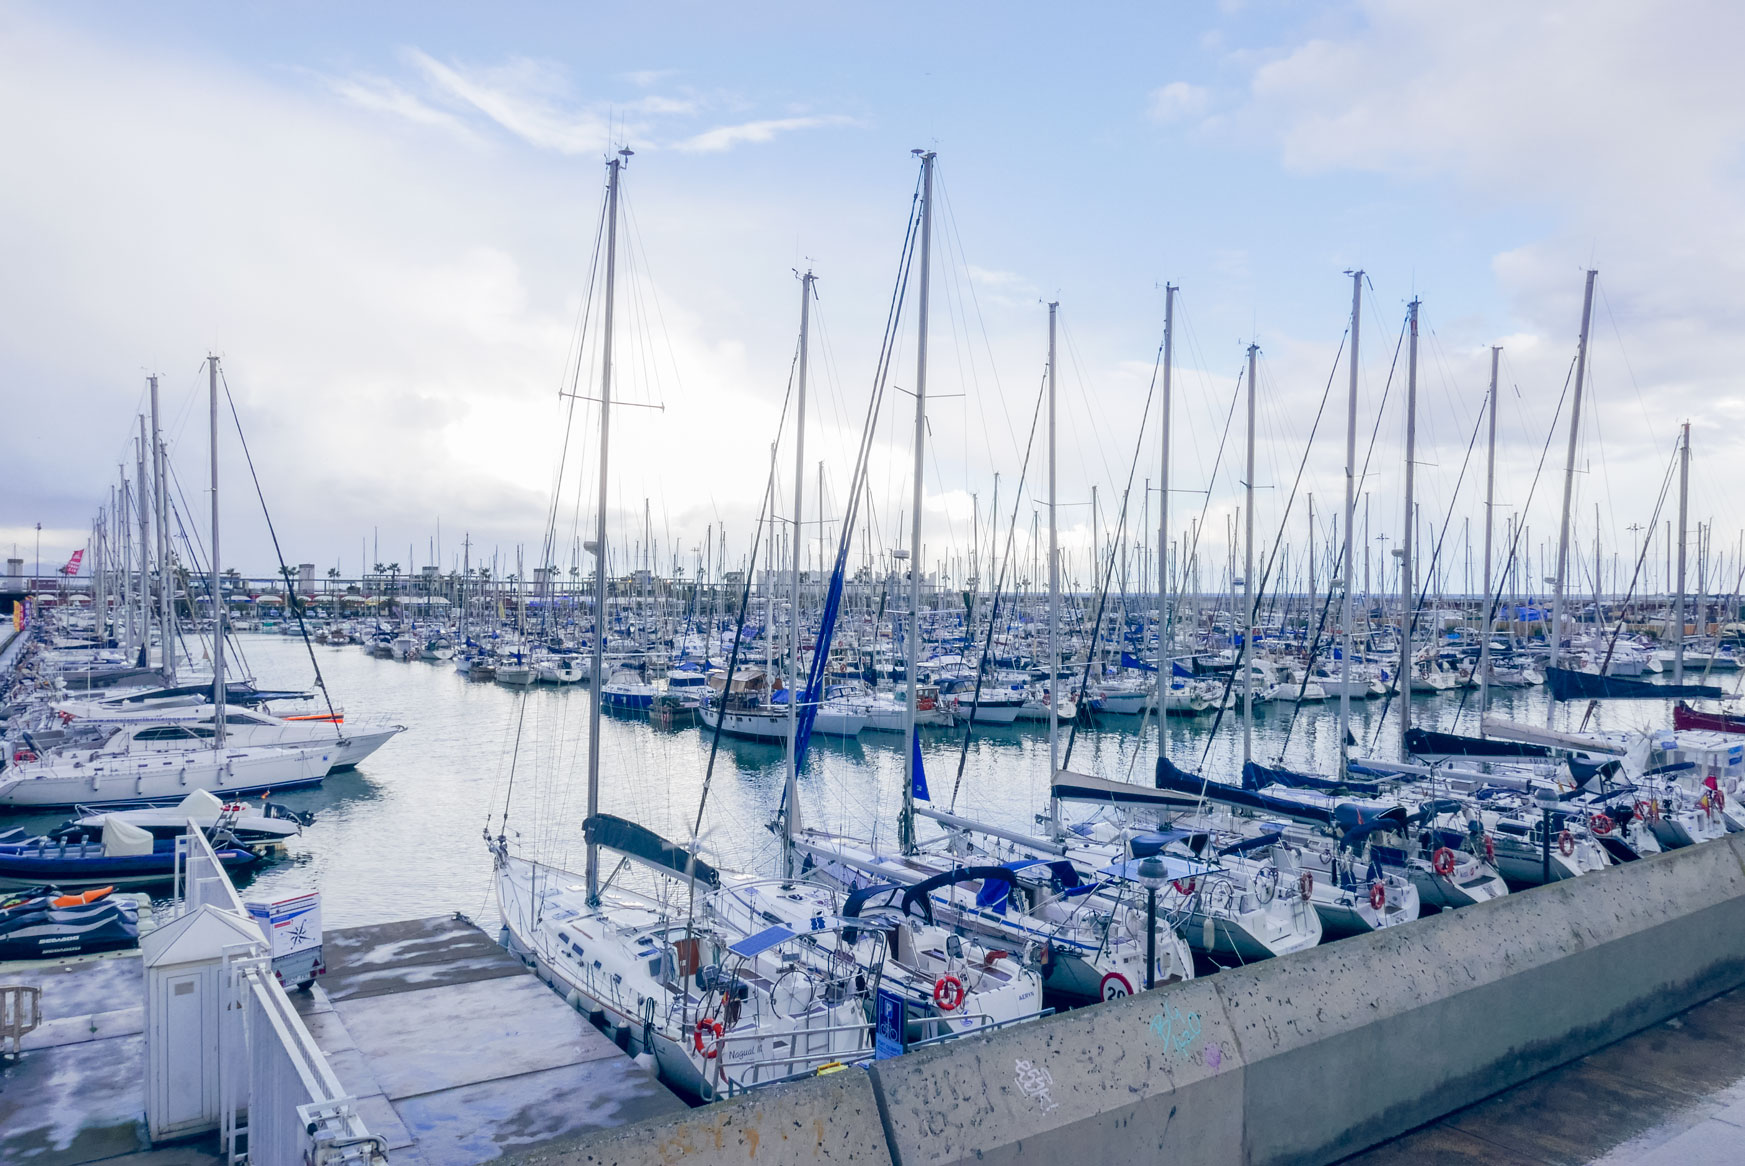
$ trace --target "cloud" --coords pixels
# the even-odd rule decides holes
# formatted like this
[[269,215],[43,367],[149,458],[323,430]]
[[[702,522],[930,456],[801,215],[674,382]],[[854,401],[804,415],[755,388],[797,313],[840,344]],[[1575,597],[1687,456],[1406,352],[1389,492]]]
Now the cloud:
[[360,108],[403,118],[416,124],[443,129],[469,141],[477,141],[476,136],[457,116],[434,107],[392,82],[374,77],[326,78],[325,82],[336,95]]
[[[473,108],[510,133],[535,146],[567,154],[599,153],[608,148],[612,128],[606,117],[591,109],[561,110],[543,90],[551,87],[551,77],[543,68],[527,61],[516,62],[504,69],[477,74],[436,60],[419,49],[408,49],[405,56],[429,82],[451,98]],[[618,127],[623,134],[640,133],[640,127],[627,126]]]
[[1162,123],[1170,123],[1196,117],[1204,112],[1208,106],[1210,95],[1206,88],[1181,81],[1175,81],[1152,91],[1149,98],[1148,115],[1152,120]]
[[854,119],[840,115],[818,115],[754,121],[740,124],[713,128],[674,144],[674,148],[688,152],[700,153],[723,152],[741,144],[770,142],[779,134],[798,130],[854,124]]

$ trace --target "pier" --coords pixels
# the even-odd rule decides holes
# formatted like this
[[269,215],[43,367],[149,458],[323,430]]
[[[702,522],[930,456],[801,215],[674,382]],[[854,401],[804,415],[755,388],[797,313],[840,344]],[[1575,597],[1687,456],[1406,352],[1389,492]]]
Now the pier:
[[[384,1139],[390,1161],[429,1166],[471,1166],[642,1120],[681,1113],[685,1106],[477,927],[450,916],[331,931],[323,943],[329,972],[309,991],[288,994],[370,1133]],[[138,951],[62,962],[0,965],[0,983],[40,986],[43,1024],[24,1039],[22,1057],[0,1070],[0,1162],[55,1166],[100,1162],[138,1166],[225,1161],[214,1136],[154,1147],[146,1136],[144,976]]]

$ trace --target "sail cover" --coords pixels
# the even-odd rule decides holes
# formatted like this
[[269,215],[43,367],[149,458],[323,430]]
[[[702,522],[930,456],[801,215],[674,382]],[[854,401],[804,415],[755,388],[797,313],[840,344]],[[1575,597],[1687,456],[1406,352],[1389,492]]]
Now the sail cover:
[[1561,668],[1546,668],[1546,681],[1555,700],[1562,701],[1589,699],[1638,699],[1657,700],[1680,699],[1717,699],[1724,695],[1722,687],[1706,685],[1670,685],[1612,676],[1605,676]]
[[712,887],[719,886],[719,874],[713,866],[699,858],[695,858],[683,847],[668,841],[639,824],[609,814],[599,814],[584,820],[584,833],[588,842],[609,849],[681,877],[695,877],[696,882]]

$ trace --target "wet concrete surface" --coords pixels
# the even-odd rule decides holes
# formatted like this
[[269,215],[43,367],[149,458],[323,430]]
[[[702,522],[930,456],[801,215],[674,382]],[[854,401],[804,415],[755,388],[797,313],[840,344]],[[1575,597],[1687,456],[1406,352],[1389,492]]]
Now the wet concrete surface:
[[1465,1166],[1482,1163],[1509,1166],[1626,1166],[1702,1166],[1745,1163],[1745,988],[1710,1000],[1674,1018],[1346,1160],[1341,1166]]
[[[328,972],[312,991],[290,993],[307,1027],[371,1131],[384,1137],[396,1166],[467,1166],[685,1108],[682,1103],[479,929],[448,916],[336,931],[323,936]],[[0,982],[41,987],[43,1025],[26,1039],[21,1060],[0,1066],[0,1165],[69,1166],[100,1161],[118,1166],[216,1166],[217,1136],[153,1148],[145,1138],[143,971],[137,954],[0,967]]]

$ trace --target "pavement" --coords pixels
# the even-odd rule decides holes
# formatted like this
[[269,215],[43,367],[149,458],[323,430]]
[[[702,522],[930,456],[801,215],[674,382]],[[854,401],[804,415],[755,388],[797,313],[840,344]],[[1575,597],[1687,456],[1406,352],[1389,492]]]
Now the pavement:
[[[472,1166],[650,1117],[684,1111],[684,1104],[475,926],[455,917],[441,917],[329,932],[323,938],[328,972],[311,991],[290,996],[370,1130],[385,1137],[395,1166]],[[0,1067],[0,1162],[10,1166],[217,1166],[216,1135],[153,1148],[145,1131],[144,981],[140,958],[135,952],[46,963],[0,965],[0,983],[37,984],[42,990],[43,1025],[25,1039],[22,1059]]]
[[1737,1166],[1745,1161],[1745,991],[1745,987],[1722,995],[1669,1020],[1344,1161],[1343,1166],[1659,1166]]

